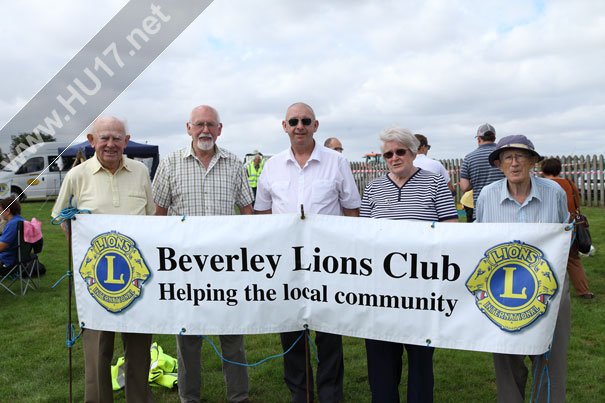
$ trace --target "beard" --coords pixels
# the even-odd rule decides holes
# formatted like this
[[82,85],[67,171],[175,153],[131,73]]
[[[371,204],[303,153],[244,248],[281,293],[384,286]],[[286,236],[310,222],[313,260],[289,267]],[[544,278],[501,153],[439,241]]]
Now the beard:
[[200,150],[207,151],[212,150],[215,144],[215,143],[214,139],[210,136],[205,136],[203,137],[199,137],[197,141],[197,145]]

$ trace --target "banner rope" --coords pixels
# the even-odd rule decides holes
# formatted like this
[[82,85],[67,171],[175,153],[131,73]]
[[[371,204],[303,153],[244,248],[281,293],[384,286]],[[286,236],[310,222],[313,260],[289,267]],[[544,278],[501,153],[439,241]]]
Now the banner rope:
[[72,241],[72,235],[71,220],[75,220],[76,214],[83,213],[91,214],[91,211],[86,209],[79,210],[73,206],[73,194],[69,200],[68,206],[62,210],[58,215],[51,220],[51,225],[61,225],[66,232],[68,244],[68,268],[66,273],[51,287],[55,288],[63,279],[68,278],[68,283],[67,290],[68,294],[67,299],[67,314],[66,337],[66,344],[68,353],[69,393],[68,403],[73,402],[73,377],[72,354],[72,348],[80,336],[84,327],[84,323],[81,324],[81,329],[77,336],[73,336],[75,332],[75,327],[72,322],[72,317],[71,313],[72,307],[73,262]]
[[[541,365],[535,365],[531,391],[530,403],[537,402],[539,398],[541,391],[542,382],[544,375],[546,375],[547,387],[547,402],[550,402],[550,391],[551,387],[550,382],[549,365],[549,357],[551,352],[551,348],[549,350],[539,357],[540,363],[543,358],[545,362],[540,372],[539,381],[537,385],[537,392],[536,389],[536,384],[538,368]],[[553,339],[554,342],[554,336]],[[552,349],[552,343],[551,346]]]
[[[317,347],[313,340],[312,339],[309,332],[307,332],[307,337],[309,341],[309,343],[313,351],[315,359],[316,362],[319,363],[319,359],[318,354]],[[305,325],[305,329],[307,326],[308,325]]]
[[84,329],[84,323],[81,324],[80,330],[78,334],[73,337],[69,336],[75,334],[75,327],[72,322],[72,324],[68,324],[66,330],[66,346],[69,348],[73,347],[78,339],[79,339]]
[[[277,354],[266,357],[254,363],[243,363],[230,360],[224,357],[215,344],[208,336],[203,335],[198,336],[209,343],[212,348],[219,359],[224,362],[235,365],[246,367],[255,367],[260,365],[270,360],[282,357],[289,353],[294,347],[301,339],[305,333],[304,329],[289,348],[282,353]],[[310,336],[308,338],[313,349],[316,361],[319,362],[316,346]],[[179,334],[180,335],[184,335],[186,330],[183,328]]]
[[572,219],[574,220],[568,224],[565,228],[565,231],[573,231],[572,234],[571,244],[573,244],[575,241],[577,233],[577,231],[575,231],[576,221],[576,219]]
[[72,207],[70,198],[69,206],[65,208],[55,217],[51,220],[51,224],[55,225],[59,225],[68,220],[75,220],[75,215],[83,213],[91,214],[91,211],[87,209],[82,209],[82,210]]
[[[73,195],[69,202],[69,206],[65,208],[61,211],[57,217],[52,218],[51,224],[55,225],[59,225],[63,224],[66,220],[75,220],[75,215],[83,213],[91,214],[91,211],[87,209],[80,210],[72,206]],[[73,277],[73,273],[69,268],[64,274],[55,282],[51,288],[53,289],[66,278]]]

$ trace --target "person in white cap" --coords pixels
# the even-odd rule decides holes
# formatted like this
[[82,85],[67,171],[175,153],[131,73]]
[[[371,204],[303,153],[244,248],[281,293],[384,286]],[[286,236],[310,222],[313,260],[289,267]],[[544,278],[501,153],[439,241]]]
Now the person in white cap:
[[[513,135],[502,138],[488,158],[489,163],[503,172],[505,178],[484,187],[476,202],[476,222],[501,223],[566,223],[569,219],[566,194],[557,183],[548,179],[536,177],[530,174],[536,163],[542,159],[535,150],[532,142],[523,135]],[[535,387],[534,396],[539,395],[538,401],[565,402],[566,389],[567,353],[570,331],[570,305],[569,284],[567,276],[558,284],[562,284],[561,299],[550,352],[542,355],[531,355]],[[495,369],[498,401],[510,403],[524,402],[528,370],[524,361],[526,355],[502,354],[495,353],[493,357]],[[542,376],[545,364],[548,371]],[[533,295],[527,295],[528,304]]]
[[492,125],[485,123],[478,128],[476,136],[478,148],[473,151],[464,157],[460,172],[459,186],[462,193],[473,190],[473,201],[476,206],[477,199],[483,187],[491,183],[504,177],[501,171],[491,166],[488,161],[488,157],[496,148],[495,139],[496,141],[496,130]]

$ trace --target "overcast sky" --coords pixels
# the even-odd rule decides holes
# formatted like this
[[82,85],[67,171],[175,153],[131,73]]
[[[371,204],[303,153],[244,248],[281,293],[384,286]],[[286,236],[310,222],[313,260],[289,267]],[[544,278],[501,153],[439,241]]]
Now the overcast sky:
[[[162,156],[188,143],[185,125],[193,106],[209,103],[218,109],[225,127],[218,144],[241,156],[255,149],[271,155],[288,147],[288,140],[280,125],[287,106],[296,101],[308,102],[315,110],[320,126],[315,138],[320,142],[331,135],[341,138],[348,160],[360,160],[364,153],[379,150],[378,135],[382,129],[397,125],[427,136],[432,147],[429,156],[440,159],[461,158],[477,146],[474,137],[477,127],[486,121],[495,126],[498,138],[511,134],[526,134],[543,155],[605,154],[605,1],[514,1],[305,0],[215,0],[197,19],[105,112],[127,118],[133,140],[159,145]],[[127,2],[123,0],[97,1],[88,0],[16,1],[0,0],[3,19],[0,29],[0,81],[0,125],[5,125]],[[4,151],[7,139],[0,139]]]

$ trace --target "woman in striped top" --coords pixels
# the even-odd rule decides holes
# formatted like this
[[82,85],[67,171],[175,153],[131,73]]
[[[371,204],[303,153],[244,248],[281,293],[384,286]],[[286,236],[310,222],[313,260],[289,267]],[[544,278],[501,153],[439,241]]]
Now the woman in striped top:
[[[413,164],[419,145],[418,141],[409,130],[398,128],[390,128],[381,133],[382,151],[389,170],[388,174],[373,181],[365,187],[360,210],[361,217],[403,220],[430,221],[445,221],[458,222],[457,213],[452,195],[443,177],[416,167]],[[434,348],[430,347],[366,339],[366,348],[368,364],[368,375],[373,402],[399,402],[398,387],[401,379],[403,346],[408,353],[408,379],[407,402],[432,402],[434,381],[432,363]]]

